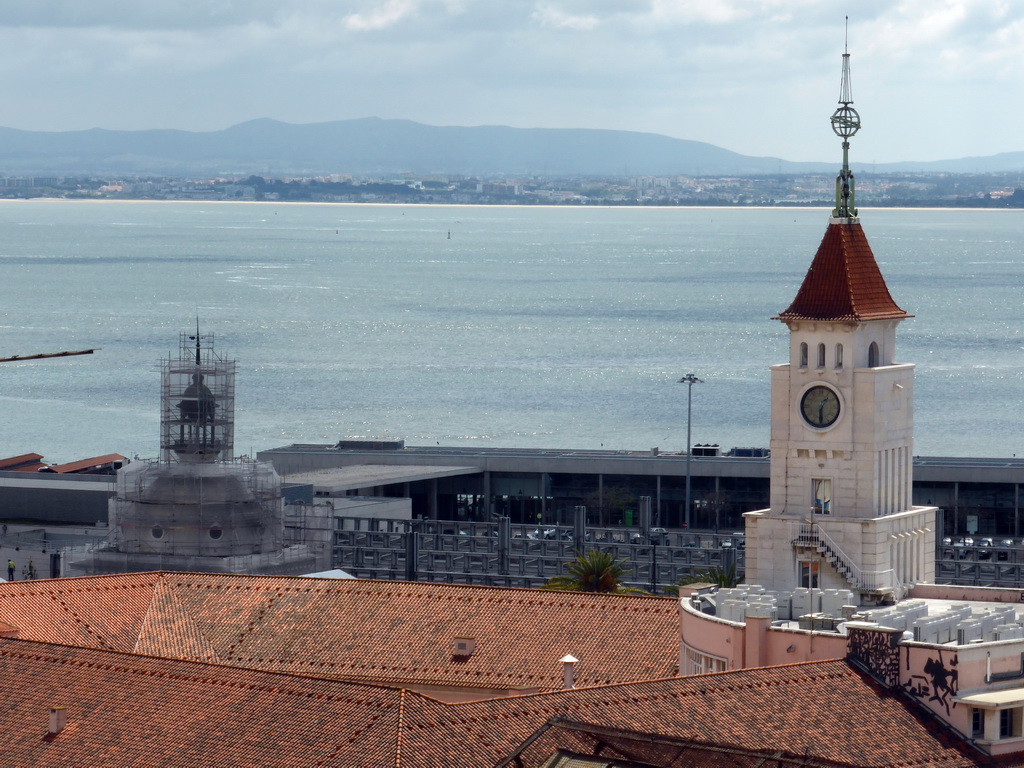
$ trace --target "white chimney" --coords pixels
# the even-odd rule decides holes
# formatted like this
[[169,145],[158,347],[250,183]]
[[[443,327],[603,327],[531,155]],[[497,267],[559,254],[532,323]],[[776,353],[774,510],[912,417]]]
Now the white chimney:
[[559,660],[563,665],[563,689],[572,689],[575,687],[574,680],[574,665],[580,661],[572,655],[567,655]]
[[51,707],[49,711],[49,723],[48,732],[51,736],[57,734],[65,728],[67,723],[67,715],[66,708],[62,707]]

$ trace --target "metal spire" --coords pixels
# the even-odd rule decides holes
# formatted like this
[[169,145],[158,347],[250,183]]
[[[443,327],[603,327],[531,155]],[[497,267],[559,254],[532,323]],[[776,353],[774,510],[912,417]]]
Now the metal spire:
[[201,365],[201,341],[199,319],[197,312],[196,327],[197,328],[195,336],[189,336],[189,340],[196,340],[195,353],[195,363],[197,367]]
[[836,180],[836,206],[832,213],[833,218],[841,218],[856,219],[857,210],[854,204],[854,177],[849,167],[849,138],[856,134],[861,126],[859,113],[851,106],[853,102],[850,75],[850,55],[848,51],[848,17],[846,17],[847,29],[847,39],[844,45],[841,88],[839,106],[831,116],[831,122],[834,133],[843,139],[843,164],[842,169]]

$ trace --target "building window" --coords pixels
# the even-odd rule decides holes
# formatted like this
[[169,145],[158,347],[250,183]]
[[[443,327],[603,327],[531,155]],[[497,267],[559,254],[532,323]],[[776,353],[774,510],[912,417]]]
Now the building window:
[[1022,715],[1024,715],[1024,708],[1020,707],[1005,709],[999,710],[999,738],[1013,738],[1022,736]]
[[209,530],[209,534],[210,538],[215,540],[221,538],[223,532],[221,528],[217,527],[214,527]]
[[826,515],[832,514],[831,483],[831,479],[823,479],[819,478],[812,480],[813,496],[813,511],[815,514]]
[[879,349],[876,342],[871,342],[868,352],[868,367],[879,367]]
[[837,344],[835,350],[835,369],[843,369],[843,348],[842,344]]
[[157,525],[152,527],[151,533],[154,539],[160,539],[164,536],[164,531],[161,526]]
[[985,710],[977,708],[972,708],[972,738],[982,738],[984,735],[984,720]]
[[692,674],[705,674],[713,672],[721,672],[727,670],[727,664],[726,660],[706,654],[686,646],[684,657],[685,668],[681,673],[685,675]]
[[799,572],[798,576],[800,586],[809,589],[815,589],[819,588],[819,563],[816,561],[799,561]]
[[818,345],[817,352],[817,367],[822,369],[825,367],[826,355],[826,349],[825,344],[822,343]]
[[799,364],[801,368],[806,368],[808,364],[808,346],[805,342],[800,344],[800,357]]

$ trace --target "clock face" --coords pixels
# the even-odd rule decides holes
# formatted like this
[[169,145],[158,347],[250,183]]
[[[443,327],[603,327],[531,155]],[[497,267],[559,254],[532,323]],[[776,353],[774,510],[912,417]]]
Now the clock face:
[[837,395],[831,388],[821,385],[810,387],[801,398],[800,411],[804,419],[811,427],[820,428],[828,427],[835,423],[840,413],[840,403]]

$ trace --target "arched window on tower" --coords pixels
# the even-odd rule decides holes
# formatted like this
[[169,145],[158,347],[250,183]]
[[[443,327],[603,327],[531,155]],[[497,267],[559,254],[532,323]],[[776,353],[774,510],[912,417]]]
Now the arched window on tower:
[[808,346],[806,342],[800,343],[800,351],[799,366],[802,368],[806,368],[808,364]]
[[835,369],[843,369],[843,344],[837,344],[835,350]]
[[879,349],[876,342],[871,342],[868,351],[868,367],[879,367]]
[[819,343],[817,351],[817,367],[821,369],[825,368],[826,360],[826,347],[824,343]]

